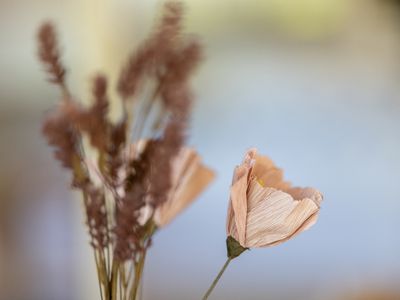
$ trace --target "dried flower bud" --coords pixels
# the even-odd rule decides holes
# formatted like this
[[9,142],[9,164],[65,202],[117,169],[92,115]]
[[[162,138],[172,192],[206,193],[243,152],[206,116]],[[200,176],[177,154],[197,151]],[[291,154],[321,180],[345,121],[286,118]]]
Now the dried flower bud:
[[283,172],[275,166],[271,160],[264,156],[259,156],[254,148],[247,152],[243,163],[235,169],[231,188],[227,222],[227,234],[239,242],[242,247],[247,248],[272,246],[284,242],[312,226],[317,219],[323,194],[312,188],[292,188],[290,183],[283,181]]
[[119,77],[117,87],[118,92],[122,98],[126,100],[134,96],[146,74],[157,74],[157,70],[162,69],[165,63],[166,55],[171,52],[176,45],[174,45],[180,32],[183,10],[179,2],[167,2],[164,6],[162,20],[150,37],[144,42],[138,50],[132,53],[122,70]]
[[55,151],[55,158],[61,162],[64,168],[65,167],[73,170],[74,160],[79,156],[78,151],[78,140],[77,133],[73,126],[69,117],[70,103],[68,102],[62,102],[55,110],[50,113],[44,121],[42,129],[42,133],[46,138],[50,146],[54,147]]
[[39,57],[41,61],[45,66],[46,70],[49,75],[49,81],[56,84],[64,85],[64,79],[66,71],[64,67],[61,62],[60,56],[60,52],[58,43],[57,36],[55,29],[52,23],[48,22],[42,25],[39,30],[38,33],[39,50],[38,51]]
[[94,78],[92,92],[94,100],[93,104],[87,109],[82,107],[83,106],[75,105],[69,112],[70,117],[74,123],[82,132],[86,132],[88,135],[92,146],[93,146],[102,152],[106,151],[109,144],[110,144],[109,137],[109,131],[111,126],[107,118],[109,105],[107,95],[107,81],[105,76],[101,75],[98,75]]
[[87,184],[84,188],[84,202],[86,213],[87,218],[86,223],[89,229],[89,233],[91,238],[91,245],[96,249],[104,249],[108,244],[110,242],[108,234],[107,209],[106,209],[105,196],[101,189],[95,187],[91,184]]

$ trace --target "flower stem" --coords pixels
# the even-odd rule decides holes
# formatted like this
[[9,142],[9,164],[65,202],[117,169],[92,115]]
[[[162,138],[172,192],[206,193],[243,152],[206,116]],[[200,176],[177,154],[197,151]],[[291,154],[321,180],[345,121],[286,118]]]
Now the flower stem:
[[140,257],[138,262],[136,263],[135,264],[135,274],[134,283],[130,294],[129,299],[134,300],[136,300],[138,291],[142,278],[147,249],[145,249]]
[[116,259],[115,259],[113,259],[112,266],[112,271],[110,281],[110,291],[111,289],[110,296],[111,296],[110,299],[113,300],[117,300],[118,279],[119,263]]
[[202,299],[205,300],[207,300],[209,296],[217,284],[219,280],[222,276],[232,259],[233,258],[228,258],[227,260],[218,274],[205,294]]

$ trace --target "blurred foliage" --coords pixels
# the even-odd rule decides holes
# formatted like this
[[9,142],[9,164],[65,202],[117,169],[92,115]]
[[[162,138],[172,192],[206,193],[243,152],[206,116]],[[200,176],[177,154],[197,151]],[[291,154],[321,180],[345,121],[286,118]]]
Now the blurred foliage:
[[322,36],[330,33],[338,28],[344,16],[352,1],[334,0],[270,0],[264,2],[263,10],[267,11],[275,22],[285,31],[300,37],[309,38]]
[[336,0],[266,0],[262,1],[252,0],[242,0],[218,1],[218,3],[210,1],[196,1],[192,0],[188,1],[190,18],[190,22],[198,23],[194,26],[211,31],[223,28],[229,28],[230,30],[267,31],[276,31],[292,37],[310,39],[323,37],[331,34],[337,31],[341,26],[346,16],[354,1]]

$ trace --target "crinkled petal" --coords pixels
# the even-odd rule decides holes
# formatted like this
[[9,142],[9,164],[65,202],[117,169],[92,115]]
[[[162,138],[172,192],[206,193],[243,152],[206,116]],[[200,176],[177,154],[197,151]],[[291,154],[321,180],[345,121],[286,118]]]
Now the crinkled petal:
[[313,188],[308,187],[306,188],[295,187],[287,190],[285,191],[288,193],[296,200],[300,200],[306,198],[313,200],[315,204],[319,207],[323,199],[323,197],[321,193],[317,190]]
[[268,245],[269,246],[275,246],[285,242],[288,240],[293,238],[304,231],[308,230],[310,228],[317,222],[318,218],[319,212],[317,212],[312,215],[303,223],[301,227],[298,228],[296,232],[289,236],[284,239],[278,241]]
[[208,186],[215,176],[212,170],[202,165],[200,156],[196,152],[194,149],[187,148],[183,148],[177,157],[173,162],[172,175],[172,187],[167,201],[157,208],[154,218],[157,225],[161,227],[168,224],[180,213],[197,198],[202,191]]
[[319,207],[310,199],[306,198],[300,201],[295,201],[292,196],[287,193],[269,187],[263,188],[256,180],[252,180],[249,185],[248,204],[248,213],[247,217],[245,246],[250,248],[253,247],[262,247],[269,246],[292,236],[318,211]]
[[270,187],[280,190],[284,190],[290,188],[290,183],[284,181],[283,175],[283,171],[275,166],[273,162],[268,157],[260,155],[256,155],[255,159],[255,163],[252,171],[251,176],[257,179],[263,186]]
[[242,246],[245,242],[246,229],[247,209],[247,189],[249,177],[249,174],[254,163],[254,159],[256,155],[257,150],[253,148],[247,151],[242,164],[236,167],[234,172],[231,189],[230,190],[230,202],[228,207],[227,226],[227,234],[233,236]]

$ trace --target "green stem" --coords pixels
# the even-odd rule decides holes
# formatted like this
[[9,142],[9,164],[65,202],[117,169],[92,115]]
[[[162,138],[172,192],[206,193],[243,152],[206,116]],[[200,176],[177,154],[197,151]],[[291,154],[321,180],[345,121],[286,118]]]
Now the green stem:
[[112,271],[110,281],[110,291],[111,289],[110,295],[110,299],[113,300],[117,300],[118,279],[119,264],[117,260],[114,259],[112,263]]
[[225,271],[232,259],[233,258],[228,258],[227,260],[218,274],[205,294],[202,299],[205,300],[207,300],[209,296],[215,287]]
[[138,262],[135,265],[135,274],[134,283],[130,294],[129,299],[134,300],[138,299],[137,298],[137,295],[142,278],[147,249],[145,249],[140,257]]
[[[103,293],[103,292],[100,276],[100,271],[98,263],[97,258],[96,259],[96,265],[98,277],[98,283],[100,296],[101,300],[104,300]],[[96,253],[95,256],[96,257]]]

